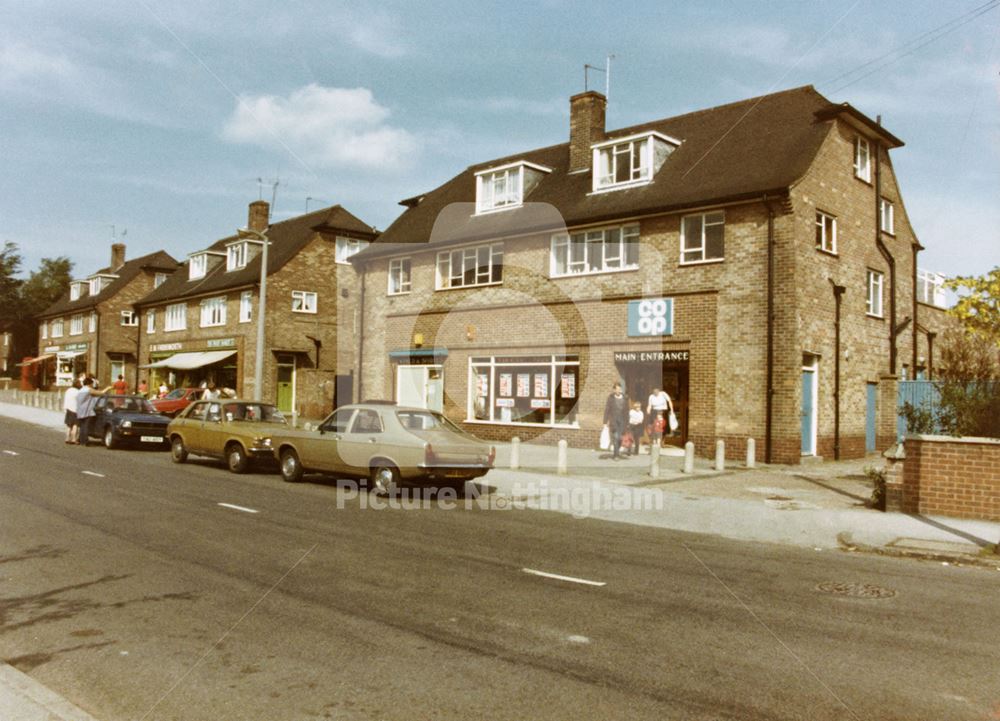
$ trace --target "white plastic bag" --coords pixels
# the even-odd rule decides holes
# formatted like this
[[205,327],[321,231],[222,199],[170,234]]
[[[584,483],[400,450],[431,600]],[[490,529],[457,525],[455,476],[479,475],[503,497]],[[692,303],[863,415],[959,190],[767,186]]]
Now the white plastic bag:
[[678,420],[673,410],[672,409],[669,413],[668,423],[671,433],[676,432],[679,426]]
[[609,428],[606,424],[602,430],[600,437],[599,444],[600,449],[605,451],[610,449],[611,443],[610,432]]

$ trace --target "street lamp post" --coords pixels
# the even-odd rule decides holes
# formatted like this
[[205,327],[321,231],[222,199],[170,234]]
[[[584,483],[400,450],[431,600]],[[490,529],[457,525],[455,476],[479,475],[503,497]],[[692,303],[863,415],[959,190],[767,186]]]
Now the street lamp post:
[[259,296],[257,326],[257,334],[255,352],[254,390],[253,401],[262,401],[263,369],[263,361],[265,350],[265,320],[268,250],[269,240],[266,233],[249,229],[237,229],[238,238],[251,237],[262,242],[261,265],[259,284]]

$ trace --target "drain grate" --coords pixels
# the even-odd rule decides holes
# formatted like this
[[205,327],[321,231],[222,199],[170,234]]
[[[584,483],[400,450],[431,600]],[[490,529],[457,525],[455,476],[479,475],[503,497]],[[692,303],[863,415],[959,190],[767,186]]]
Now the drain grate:
[[895,590],[871,584],[867,584],[829,581],[818,584],[816,590],[834,595],[861,598],[883,599],[893,597],[897,594]]

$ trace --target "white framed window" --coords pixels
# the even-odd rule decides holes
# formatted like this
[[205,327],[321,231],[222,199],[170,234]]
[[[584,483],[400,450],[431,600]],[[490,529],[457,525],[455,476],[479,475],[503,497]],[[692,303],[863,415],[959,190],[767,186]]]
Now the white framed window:
[[240,269],[247,265],[249,254],[249,246],[248,242],[244,241],[227,246],[227,272]]
[[239,323],[246,323],[251,321],[252,317],[253,293],[252,291],[243,291],[240,296],[239,319]]
[[540,355],[536,356],[490,356],[469,358],[467,422],[544,426],[576,426],[579,391],[579,355]]
[[84,320],[83,315],[73,315],[70,320],[70,336],[83,334]]
[[438,290],[498,284],[502,282],[503,259],[503,243],[467,247],[449,251],[442,251],[437,254],[436,275],[436,289]]
[[944,287],[945,277],[940,274],[928,271],[922,269],[918,269],[917,276],[917,301],[943,308],[947,307],[947,299]]
[[137,314],[131,310],[122,310],[120,313],[120,325],[125,326],[138,326],[139,319]]
[[190,257],[189,262],[189,280],[193,280],[203,278],[207,272],[207,265],[208,257],[206,253],[200,253]]
[[477,174],[477,213],[521,205],[523,200],[523,168],[518,166]]
[[883,318],[883,295],[884,273],[869,269],[866,272],[866,311],[869,316]]
[[636,269],[639,265],[639,225],[583,231],[569,234],[559,234],[552,237],[550,277],[560,277]]
[[884,232],[894,236],[894,204],[885,198],[881,198],[880,203],[880,229]]
[[200,327],[211,327],[225,325],[226,321],[226,297],[220,297],[208,298],[201,301],[200,308]]
[[91,312],[89,318],[89,332],[92,333],[96,332],[97,328],[97,312]]
[[78,281],[73,281],[70,286],[70,300],[73,301],[77,300],[83,296],[84,288],[88,285],[86,282]]
[[146,312],[146,330],[147,334],[151,334],[155,333],[156,326],[155,317],[155,310],[151,309]]
[[317,313],[318,298],[315,292],[292,290],[292,311],[300,313]]
[[815,225],[816,249],[833,254],[837,254],[837,218],[821,211],[817,211],[816,216]]
[[395,295],[409,293],[411,290],[411,258],[396,258],[390,260],[389,266],[388,283],[388,295]]
[[683,217],[681,223],[681,264],[689,264],[720,261],[724,259],[724,226],[725,216],[723,211],[716,211]]
[[105,285],[105,278],[99,276],[89,279],[89,296],[97,296],[103,289]]
[[44,340],[48,339],[49,335],[49,323],[46,321],[41,324],[41,339]]
[[63,319],[52,320],[50,334],[52,338],[58,338],[63,336],[64,324]]
[[164,331],[177,331],[186,329],[186,303],[178,303],[176,304],[168,305],[165,310],[165,316]]
[[597,170],[596,189],[645,181],[651,178],[651,139],[647,137],[601,148],[596,151],[596,164]]
[[867,182],[871,182],[871,169],[870,146],[869,141],[862,137],[858,136],[855,140],[854,172],[856,177]]
[[167,273],[157,272],[154,275],[154,288],[157,288],[165,282],[167,278]]
[[335,243],[335,258],[336,262],[345,264],[349,262],[349,258],[362,250],[368,246],[368,242],[346,237],[337,237]]

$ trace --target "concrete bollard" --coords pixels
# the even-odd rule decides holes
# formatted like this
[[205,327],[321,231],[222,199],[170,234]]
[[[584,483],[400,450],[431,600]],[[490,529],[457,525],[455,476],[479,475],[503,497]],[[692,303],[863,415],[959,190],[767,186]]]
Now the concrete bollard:
[[747,439],[746,462],[746,468],[755,468],[755,439],[751,438]]
[[557,475],[567,475],[567,453],[568,443],[564,438],[558,441],[557,450]]
[[725,469],[725,440],[719,439],[716,444],[715,465],[715,470],[722,471]]
[[694,473],[694,462],[695,446],[692,441],[685,442],[685,455],[684,459],[683,472],[689,474]]
[[653,444],[650,449],[650,466],[649,473],[650,477],[655,479],[659,477],[660,446],[657,444]]
[[518,470],[520,466],[519,460],[520,446],[521,441],[519,437],[515,436],[511,438],[510,449],[510,459],[509,466],[511,470]]

